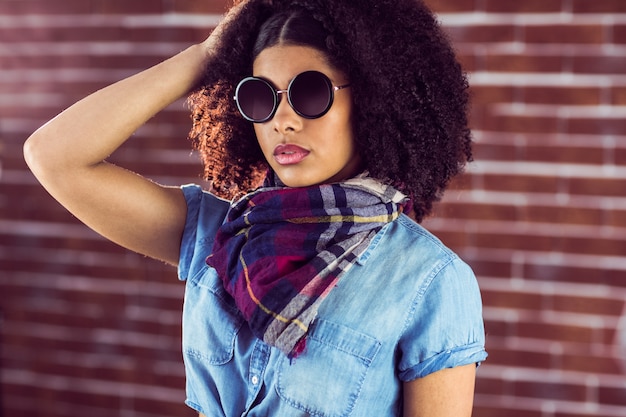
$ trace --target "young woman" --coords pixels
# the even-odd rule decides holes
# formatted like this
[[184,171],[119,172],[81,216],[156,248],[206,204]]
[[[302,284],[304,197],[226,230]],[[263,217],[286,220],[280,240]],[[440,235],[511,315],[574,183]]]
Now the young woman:
[[[467,83],[450,46],[430,11],[418,0],[240,0],[206,42],[191,47],[163,63],[95,93],[72,106],[33,134],[25,145],[26,161],[50,193],[91,228],[124,247],[178,266],[180,278],[186,280],[183,346],[187,378],[187,404],[205,416],[467,416],[471,414],[476,366],[486,358],[479,289],[471,269],[419,224],[450,181],[472,157],[467,122]],[[191,136],[202,155],[212,194],[194,185],[167,188],[105,161],[142,124],[169,104],[189,93],[194,119]]]

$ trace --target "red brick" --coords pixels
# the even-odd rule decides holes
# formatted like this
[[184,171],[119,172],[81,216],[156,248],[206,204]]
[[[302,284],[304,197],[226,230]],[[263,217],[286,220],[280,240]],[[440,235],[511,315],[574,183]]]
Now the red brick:
[[[484,325],[485,327],[485,331],[489,338],[508,338],[514,336],[514,329],[515,323],[502,320],[495,320],[485,319]],[[491,363],[495,362],[490,361]]]
[[606,225],[609,226],[622,228],[626,228],[626,211],[622,210],[607,210],[607,218]]
[[475,144],[473,149],[476,160],[487,161],[485,160],[502,161],[512,161],[519,160],[521,150],[517,147],[511,146],[506,144],[482,143],[479,142]]
[[[174,415],[191,417],[195,414],[183,404],[184,396],[181,390],[181,400],[173,403],[167,402],[156,398],[147,400],[139,396],[106,394],[90,392],[81,392],[81,380],[67,380],[68,388],[51,389],[47,387],[28,387],[32,391],[30,404],[28,398],[21,395],[20,387],[8,387],[7,391],[12,399],[8,406],[20,407],[21,413],[15,415],[41,415],[36,412],[45,406],[46,416],[57,417],[72,415],[87,415],[95,417],[102,417],[128,414],[158,417],[166,417]],[[33,402],[32,398],[42,398],[43,401]],[[70,407],[72,414],[68,414],[68,403]],[[143,387],[139,386],[139,391]]]
[[[54,43],[77,41],[88,39],[92,42],[120,40],[124,39],[123,35],[124,29],[117,26],[84,26],[80,16],[75,17],[76,22],[71,31],[64,27],[47,26],[31,27],[26,30],[17,32],[14,28],[4,28],[0,29],[0,38],[7,41],[13,41],[18,48],[17,42],[31,42]],[[46,50],[45,45],[41,45],[42,53]]]
[[509,86],[471,85],[471,96],[475,105],[480,104],[505,103],[514,101],[516,92],[514,86]]
[[624,183],[622,179],[618,178],[570,178],[568,181],[568,186],[570,194],[575,195],[613,196],[619,197],[624,195]]
[[[109,406],[102,408],[95,404],[92,406],[79,406],[76,404],[65,405],[59,401],[60,389],[51,389],[39,387],[25,387],[21,385],[14,386],[6,384],[5,389],[6,396],[10,399],[4,404],[4,409],[14,411],[10,415],[22,416],[29,415],[42,415],[38,413],[43,407],[46,411],[45,415],[51,417],[60,417],[82,413],[94,417],[104,417],[117,414],[120,412],[119,408],[113,408],[117,403],[111,402]],[[71,412],[69,415],[67,408],[71,408]],[[86,395],[89,399],[92,395]],[[93,402],[99,402],[95,398]],[[32,400],[37,397],[37,401]]]
[[486,190],[506,191],[514,190],[518,192],[559,193],[563,187],[562,180],[556,177],[512,175],[502,174],[498,175],[494,174],[482,174],[480,180]]
[[169,7],[168,11],[175,12],[179,12],[199,14],[202,13],[222,14],[226,12],[232,1],[222,0],[201,1],[193,0],[171,0],[169,3]]
[[554,224],[560,223],[565,224],[590,225],[599,225],[603,224],[605,214],[602,209],[598,209],[574,207],[534,206],[525,206],[519,208],[520,214],[518,218],[521,221]]
[[612,103],[610,104],[619,105],[626,105],[626,86],[614,86],[611,91],[612,95]]
[[425,3],[433,10],[438,13],[464,12],[473,11],[476,7],[476,0],[426,0]]
[[474,246],[483,248],[538,251],[551,252],[562,246],[561,238],[557,236],[551,236],[547,235],[539,236],[532,236],[531,234],[511,233],[488,233],[476,232],[471,237],[471,241]]
[[626,148],[616,148],[612,150],[611,154],[612,158],[611,162],[618,166],[625,166],[626,164]]
[[[29,109],[29,116],[33,118],[30,120],[48,120],[60,113],[58,104],[55,102],[53,103],[41,103],[41,105],[37,107],[33,107]],[[24,107],[10,106],[1,106],[0,110],[6,119],[13,118],[17,119],[23,116]],[[39,122],[33,123],[33,131],[40,126]]]
[[526,398],[536,398],[540,399],[579,402],[584,402],[588,400],[587,387],[583,384],[574,382],[570,383],[554,383],[538,381],[512,381],[514,393],[517,397]]
[[507,233],[498,233],[478,232],[474,233],[470,236],[470,240],[474,246],[485,248],[509,249],[550,252],[562,252],[574,254],[589,254],[607,256],[620,256],[626,253],[626,242],[616,238],[616,239],[585,237],[572,237],[564,235],[558,235],[547,234],[533,235],[529,232],[524,233],[511,231]]
[[469,73],[477,71],[481,68],[478,67],[477,60],[478,62],[476,55],[470,52],[465,52],[461,51],[457,51],[457,59],[460,63],[464,71]]
[[488,110],[486,106],[474,104],[471,108],[468,116],[469,124],[470,129],[475,130],[480,130],[484,128],[485,124],[485,115]]
[[197,417],[197,412],[195,412],[189,408],[182,410],[184,405],[183,402],[185,399],[183,392],[181,391],[180,401],[174,403],[170,402],[156,400],[152,399],[138,398],[133,400],[134,408],[140,413],[151,416],[159,413],[164,416],[179,416]]
[[447,189],[452,190],[467,190],[471,188],[471,180],[470,176],[465,173],[461,173],[452,179],[449,184]]
[[4,349],[10,354],[11,349],[35,346],[40,353],[44,352],[87,353],[114,355],[122,357],[126,356],[133,357],[141,357],[149,361],[165,360],[172,361],[180,360],[180,338],[174,335],[160,338],[159,346],[149,347],[138,345],[95,342],[95,340],[71,340],[60,338],[53,339],[42,335],[33,334],[27,335],[13,331],[13,322],[7,328],[3,336]]
[[595,74],[617,74],[621,75],[624,73],[625,63],[625,56],[590,56],[578,55],[572,58],[572,70],[574,73]]
[[521,2],[516,2],[497,0],[485,0],[485,10],[494,13],[541,13],[558,12],[562,10],[562,0],[529,0]]
[[604,269],[600,268],[567,266],[567,264],[557,265],[544,265],[529,263],[524,266],[523,276],[527,279],[540,282],[551,281],[567,283],[581,284],[607,285],[613,287],[621,287],[626,288],[626,271],[608,268]]
[[[120,38],[120,29],[111,27],[91,28],[80,26],[80,17],[76,17],[77,21],[74,31],[70,32],[65,28],[45,26],[28,28],[23,34],[13,28],[0,28],[0,39],[8,46],[19,48],[19,43],[26,42],[64,42],[87,38],[94,41],[99,40],[111,40]],[[46,49],[42,46],[42,53]],[[23,56],[20,59],[28,58]]]
[[535,87],[529,86],[520,89],[519,96],[522,102],[534,104],[558,104],[581,105],[595,105],[602,104],[603,91],[599,88],[595,87],[585,87],[569,86],[565,87],[549,86]]
[[468,239],[468,235],[460,231],[456,232],[448,231],[438,231],[437,235],[441,240],[445,242],[446,245],[453,247],[465,247],[469,245]]
[[[61,67],[70,68],[73,70],[85,70],[85,75],[89,75],[89,70],[95,70],[100,69],[106,71],[113,71],[117,69],[132,70],[132,73],[138,72],[160,62],[170,56],[162,55],[153,55],[149,54],[135,55],[131,54],[117,55],[112,54],[104,56],[97,55],[77,54],[69,54],[61,56],[49,55],[44,53],[34,56],[23,57],[18,60],[4,61],[5,57],[0,57],[0,62],[7,62],[6,68],[17,68],[26,66],[32,69],[47,69],[51,67]],[[68,91],[60,88],[63,84],[67,88],[75,89],[80,86],[79,79],[70,83],[64,82],[54,86],[54,89],[48,89],[48,91],[60,91],[66,93]],[[104,84],[108,84],[107,80],[103,79],[97,87],[102,87]],[[82,94],[90,93],[94,88],[90,88]],[[31,88],[40,86],[36,84],[32,84]],[[118,79],[111,79],[111,83]]]
[[515,40],[516,31],[514,27],[507,25],[486,25],[484,26],[461,26],[447,27],[446,30],[449,34],[454,42],[463,43],[488,43],[511,42]]
[[503,380],[499,378],[486,377],[479,372],[477,376],[475,391],[476,394],[484,394],[500,396],[505,395],[511,391],[509,387],[512,383],[509,381]]
[[561,239],[558,249],[570,253],[574,253],[598,255],[621,256],[626,252],[626,240],[621,239],[620,237],[610,238],[596,238],[592,236],[590,237],[570,237]]
[[[69,297],[61,301],[49,297],[50,303],[56,301],[60,304],[64,302],[71,305],[77,315],[60,313],[47,310],[24,310],[19,314],[12,313],[7,318],[16,323],[21,323],[24,327],[32,324],[68,327],[72,331],[82,334],[88,339],[94,330],[111,330],[122,329],[126,332],[131,331],[143,336],[168,334],[177,335],[179,330],[178,325],[169,325],[156,321],[136,320],[122,314],[103,313],[96,317],[92,312],[95,306],[106,306],[112,310],[124,308],[124,302],[97,303],[92,300],[87,300],[82,305],[79,300]],[[154,310],[167,311],[176,311],[161,305],[153,306],[151,302],[147,302]],[[15,305],[8,303],[8,307],[16,309]],[[138,303],[132,306],[140,307]],[[106,298],[112,299],[115,297],[111,296]],[[181,306],[181,300],[177,304]]]
[[[597,411],[593,410],[586,410],[584,406],[580,406],[577,410],[561,410],[557,408],[552,415],[552,417],[598,417]],[[622,417],[618,413],[617,416]]]
[[587,118],[582,117],[573,119],[568,119],[567,124],[567,133],[577,133],[603,135],[626,135],[626,124],[623,119],[618,117],[612,118],[605,118],[598,116],[599,117]]
[[525,33],[524,40],[527,43],[550,44],[601,44],[607,40],[605,36],[606,30],[602,25],[591,25],[556,25],[534,26],[526,26],[524,33]]
[[514,221],[517,217],[517,208],[513,206],[485,204],[459,204],[449,201],[438,206],[436,213],[436,217],[445,217],[459,219],[467,219],[490,220],[496,219],[501,220],[510,220]]
[[520,400],[519,408],[514,408],[509,405],[504,406],[496,405],[488,405],[478,404],[474,406],[473,413],[474,416],[485,417],[504,417],[502,416],[511,417],[544,417],[545,415],[541,410],[533,410],[525,408],[523,403]]
[[[55,237],[43,236],[21,235],[16,239],[17,236],[2,234],[0,231],[0,246],[4,245],[8,246],[15,245],[19,245],[23,247],[33,247],[45,249],[59,249],[57,248],[71,249],[88,252],[89,251],[105,253],[126,253],[129,252],[112,243],[103,239],[97,239],[95,233],[87,229],[82,228],[86,227],[77,225],[69,225],[68,230],[73,226],[79,227],[86,232],[80,235],[72,236]],[[71,215],[65,213],[68,217]]]
[[[555,369],[555,357],[549,352],[540,352],[530,351],[518,348],[503,348],[491,346],[489,348],[489,354],[488,363],[494,365],[499,365],[517,367],[523,364],[525,368],[546,370],[547,369]],[[487,333],[487,340],[489,340],[489,333]]]
[[484,305],[490,307],[496,307],[517,309],[524,310],[541,310],[545,305],[545,301],[543,295],[536,293],[527,293],[508,291],[500,291],[484,289],[481,292]]
[[613,43],[620,44],[626,44],[626,24],[616,24],[613,28],[611,40]]
[[[562,133],[564,123],[550,115],[543,117],[535,115],[527,115],[521,114],[517,115],[503,114],[487,114],[485,120],[483,128],[490,131],[499,131],[505,133],[523,132],[526,133]],[[573,126],[570,133],[578,133]]]
[[565,370],[588,373],[614,375],[620,375],[621,371],[616,361],[613,357],[604,355],[602,356],[597,356],[590,354],[578,355],[580,354],[570,354],[566,351],[560,358],[562,369]]
[[575,13],[622,13],[626,12],[626,4],[621,0],[595,0],[591,1],[587,0],[572,0],[572,11]]
[[134,43],[139,42],[153,42],[166,43],[173,42],[189,44],[199,42],[205,39],[209,34],[211,27],[207,24],[207,28],[179,27],[162,27],[140,28],[130,28],[126,30],[125,39]]
[[156,365],[171,368],[178,368],[182,371],[177,374],[169,373],[167,379],[150,368],[155,365],[151,359],[127,357],[119,357],[110,355],[94,353],[84,354],[76,353],[71,356],[76,360],[70,362],[62,355],[49,357],[43,356],[35,350],[29,350],[25,352],[19,352],[19,357],[12,352],[11,358],[5,359],[6,369],[22,370],[27,369],[31,372],[35,372],[44,377],[56,375],[63,375],[73,378],[96,378],[101,381],[118,381],[133,384],[153,384],[162,388],[182,389],[185,385],[185,381],[182,364],[182,360],[174,361],[159,360]]
[[555,146],[538,146],[528,145],[520,148],[520,161],[534,161],[558,163],[596,164],[601,165],[605,162],[606,154],[605,148],[596,147]]
[[127,75],[132,75],[159,63],[165,59],[169,58],[169,54],[162,54],[160,55],[148,53],[143,54],[109,54],[105,56],[93,55],[88,56],[88,64],[87,68],[96,69],[107,71],[124,70],[124,73],[111,80],[102,80],[102,83],[106,85],[122,78]]
[[516,324],[516,336],[524,338],[541,339],[552,341],[571,342],[588,344],[594,342],[597,329],[593,329],[588,327],[559,324],[544,323],[537,321],[529,322],[521,321]]
[[598,297],[582,297],[559,295],[554,295],[550,297],[550,308],[559,311],[565,311],[586,314],[592,314],[619,317],[624,309],[625,301],[613,299],[606,299]]
[[[50,117],[54,116],[65,108],[89,94],[115,81],[119,78],[109,80],[110,82],[106,80],[78,80],[71,82],[63,80],[59,80],[53,74],[48,79],[40,81],[22,80],[9,84],[3,83],[0,79],[0,86],[5,93],[24,93],[24,88],[20,89],[17,87],[26,84],[29,92],[46,93],[62,93],[62,102],[56,106],[55,111]],[[42,120],[35,118],[25,118],[24,122],[29,122],[32,126],[23,132],[22,141],[37,128],[50,119]]]
[[618,406],[626,407],[626,385],[620,387],[607,387],[601,386],[598,393],[599,401],[603,404],[613,405]]
[[92,0],[92,13],[97,14],[159,14],[164,12],[163,3],[165,2],[149,1],[139,1],[111,0]]
[[[121,311],[129,306],[127,298],[123,293],[106,293],[91,291],[71,292],[53,288],[16,286],[4,288],[6,294],[11,296],[12,300],[5,304],[13,309],[7,313],[9,319],[17,321],[29,321],[36,323],[55,325],[63,324],[65,322],[69,325],[88,327],[95,325],[104,316],[103,312],[96,318],[93,314],[72,318],[65,318],[63,314],[55,313],[52,306],[63,307],[73,306],[81,314],[88,313],[99,306],[109,306],[116,311]],[[37,309],[36,305],[24,304],[30,308],[20,310],[15,307],[29,299],[35,299],[49,300],[48,309],[41,306]],[[91,280],[85,279],[75,283],[87,286]],[[41,317],[47,313],[50,317]],[[113,318],[113,314],[107,318]]]
[[45,0],[8,0],[6,1],[0,1],[0,15],[17,15],[22,16],[32,14],[87,14],[91,12],[91,2],[82,0],[67,0],[54,2]]
[[500,72],[500,71],[509,72],[535,72],[558,73],[562,72],[564,68],[564,57],[557,55],[533,55],[529,53],[523,53],[519,54],[488,54],[479,62],[484,62],[484,70]]
[[472,267],[477,276],[484,277],[499,277],[506,278],[511,277],[512,273],[512,268],[510,262],[505,261],[501,261],[480,259],[475,259],[470,257],[466,257],[467,261]]

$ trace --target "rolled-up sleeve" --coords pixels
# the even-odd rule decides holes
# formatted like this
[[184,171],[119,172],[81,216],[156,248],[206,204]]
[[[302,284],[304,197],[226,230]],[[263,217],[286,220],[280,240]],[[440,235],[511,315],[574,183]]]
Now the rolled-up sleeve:
[[227,201],[221,199],[203,190],[200,186],[193,184],[181,186],[187,205],[187,215],[180,250],[180,257],[178,267],[178,276],[180,280],[186,280],[197,269],[202,266],[212,247],[215,236],[225,217],[230,205]]
[[484,327],[482,313],[482,302],[478,285],[474,274],[469,266],[456,257],[438,269],[432,271],[431,276],[417,294],[399,345],[401,355],[398,370],[400,379],[405,382],[426,376],[440,370],[474,363],[478,364],[486,359]]

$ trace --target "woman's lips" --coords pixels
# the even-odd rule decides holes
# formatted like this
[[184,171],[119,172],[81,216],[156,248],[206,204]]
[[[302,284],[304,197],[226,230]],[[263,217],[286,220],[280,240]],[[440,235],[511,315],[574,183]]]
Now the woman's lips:
[[273,154],[275,161],[281,165],[289,165],[296,164],[300,162],[307,157],[310,152],[296,145],[288,144],[277,145]]

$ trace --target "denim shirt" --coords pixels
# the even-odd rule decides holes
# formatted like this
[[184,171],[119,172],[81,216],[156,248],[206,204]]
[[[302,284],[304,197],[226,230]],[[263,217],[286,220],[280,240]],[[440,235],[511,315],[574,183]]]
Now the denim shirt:
[[481,362],[486,358],[481,298],[475,277],[471,269],[433,235],[404,215],[387,225],[375,236],[368,249],[339,281],[322,304],[307,337],[306,350],[294,360],[254,337],[214,270],[206,265],[205,260],[211,251],[214,237],[230,205],[194,185],[183,186],[188,208],[179,264],[179,278],[186,281],[183,321],[183,351],[187,381],[187,405],[210,417],[259,416],[285,417],[306,416],[331,417],[402,416],[402,383],[447,368]]

